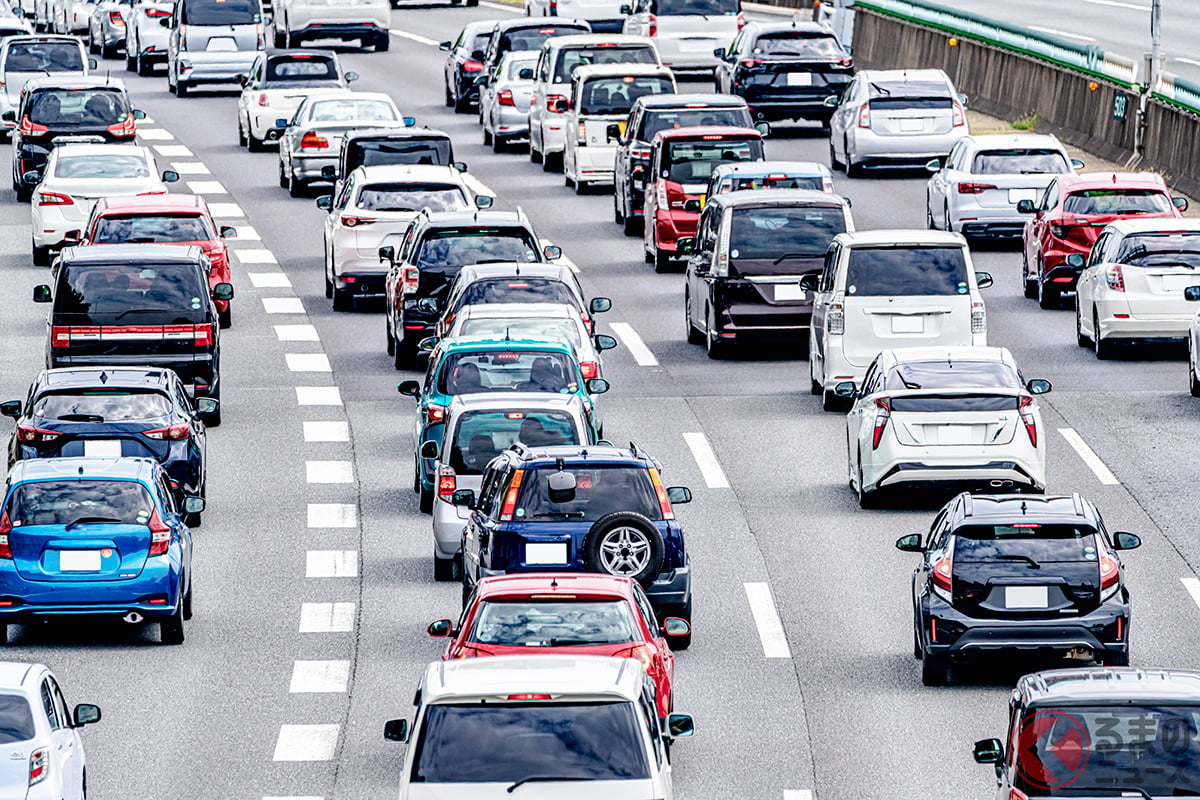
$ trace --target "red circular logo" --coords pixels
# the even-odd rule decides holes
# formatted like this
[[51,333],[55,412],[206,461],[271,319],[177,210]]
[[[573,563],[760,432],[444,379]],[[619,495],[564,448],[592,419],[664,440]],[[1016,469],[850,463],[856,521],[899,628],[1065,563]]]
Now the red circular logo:
[[1059,711],[1039,711],[1026,719],[1021,726],[1016,745],[1016,763],[1018,771],[1027,783],[1045,789],[1057,789],[1066,787],[1078,780],[1085,770],[1091,753],[1090,738],[1086,725],[1078,717]]

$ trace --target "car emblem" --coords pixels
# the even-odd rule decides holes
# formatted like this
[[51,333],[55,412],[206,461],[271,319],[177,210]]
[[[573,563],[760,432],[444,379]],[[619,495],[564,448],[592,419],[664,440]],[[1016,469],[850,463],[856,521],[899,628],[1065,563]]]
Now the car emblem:
[[23,752],[19,751],[14,751],[10,753],[10,760],[23,760],[27,757]]

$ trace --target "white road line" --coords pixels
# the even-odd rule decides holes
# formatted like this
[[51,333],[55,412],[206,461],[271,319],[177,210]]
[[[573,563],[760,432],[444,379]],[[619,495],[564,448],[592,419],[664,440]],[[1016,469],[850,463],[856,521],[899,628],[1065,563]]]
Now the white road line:
[[330,387],[295,387],[297,396],[297,404],[303,406],[343,406],[339,388],[335,386]]
[[649,367],[658,366],[658,361],[630,324],[621,322],[609,323],[613,331],[622,341],[639,366]]
[[273,761],[328,761],[333,759],[336,753],[340,725],[334,724],[323,725],[282,725],[273,756]]
[[166,141],[173,140],[175,137],[168,131],[161,129],[148,128],[137,130],[137,136],[144,141]]
[[319,796],[264,796],[261,800],[324,800],[324,798]]
[[1176,61],[1182,63],[1188,64],[1194,66],[1200,66],[1200,60],[1193,59],[1184,57],[1174,57],[1169,60]]
[[1075,430],[1070,428],[1059,428],[1058,432],[1062,435],[1096,476],[1103,485],[1119,485],[1120,481],[1115,476]]
[[775,606],[769,584],[765,583],[744,583],[745,589],[753,616],[758,629],[765,657],[772,658],[791,658],[791,652]]
[[784,800],[813,800],[813,792],[810,790],[783,790]]
[[206,175],[211,174],[207,166],[201,162],[172,162],[171,166],[173,170],[182,175]]
[[504,11],[515,14],[519,14],[523,12],[520,9],[510,5],[487,2],[480,2],[480,5],[486,7]]
[[305,311],[299,298],[293,297],[273,297],[269,298],[261,298],[265,313],[270,314],[304,314]]
[[155,125],[155,120],[151,117],[149,115],[145,115],[140,121],[143,125]]
[[278,264],[277,259],[270,250],[262,248],[246,248],[244,249],[234,249],[234,253],[238,260],[243,264]]
[[255,273],[251,272],[248,276],[255,288],[291,288],[292,284],[285,274],[281,272]]
[[199,195],[228,195],[229,193],[223,185],[218,181],[213,180],[211,181],[188,181],[187,185],[191,193]]
[[289,689],[289,693],[344,693],[347,689],[350,667],[350,662],[343,660],[333,661],[295,661]]
[[1145,12],[1152,10],[1147,6],[1124,2],[1120,2],[1117,0],[1085,0],[1083,1],[1099,5],[1123,8]]
[[230,202],[231,203],[209,203],[208,206],[212,217],[217,218],[232,218],[245,217],[246,215],[238,204]]
[[320,633],[351,632],[353,627],[355,604],[351,602],[340,602],[338,603],[303,603],[301,607],[301,616],[299,628],[299,633]]
[[1200,607],[1200,579],[1193,577],[1183,577],[1181,581],[1195,603]]
[[319,341],[319,336],[315,327],[310,324],[299,324],[295,325],[275,325],[274,329],[279,341],[309,341],[314,342]]
[[188,147],[181,145],[154,145],[154,150],[161,155],[167,157],[189,157],[194,155]]
[[400,38],[408,39],[429,46],[438,46],[439,42],[422,36],[395,29],[390,29],[389,33]]
[[705,433],[699,432],[685,432],[683,436],[700,470],[708,488],[714,489],[731,487]]
[[323,353],[286,353],[285,357],[289,371],[295,372],[331,372],[331,366],[327,356]]
[[307,421],[303,423],[304,442],[346,442],[350,441],[347,422],[338,421]]
[[357,551],[307,551],[306,556],[306,577],[312,578],[357,577]]
[[[306,482],[310,484],[348,484],[354,482],[352,461],[329,460],[325,461],[311,460],[306,462]],[[349,508],[353,512],[355,508],[352,504]],[[353,527],[353,518],[351,523],[348,527]]]
[[307,507],[307,528],[352,528],[357,526],[357,507],[353,504],[322,504],[310,503]]
[[1071,40],[1093,43],[1097,41],[1095,38],[1063,31],[1054,28],[1035,26],[1028,26],[1029,29],[1053,35]]
[[253,226],[247,224],[235,226],[237,236],[229,242],[236,245],[239,241],[261,241],[261,236]]

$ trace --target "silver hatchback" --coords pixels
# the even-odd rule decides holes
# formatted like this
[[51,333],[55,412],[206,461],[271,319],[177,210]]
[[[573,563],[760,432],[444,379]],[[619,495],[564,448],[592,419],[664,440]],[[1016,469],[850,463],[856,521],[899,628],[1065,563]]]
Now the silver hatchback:
[[534,71],[539,55],[538,51],[510,51],[504,55],[496,70],[496,77],[480,87],[480,117],[483,130],[484,145],[490,144],[495,152],[501,152],[510,141],[528,137],[530,101],[533,95]]
[[235,83],[248,74],[258,51],[266,48],[260,0],[177,0],[172,16],[162,21],[163,26],[169,28],[167,63],[168,89],[180,97],[185,97],[192,87],[201,84]]

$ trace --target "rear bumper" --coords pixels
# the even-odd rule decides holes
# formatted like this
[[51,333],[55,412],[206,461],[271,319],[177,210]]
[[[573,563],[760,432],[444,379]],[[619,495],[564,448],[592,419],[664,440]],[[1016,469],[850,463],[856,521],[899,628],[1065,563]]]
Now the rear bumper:
[[292,153],[291,158],[291,168],[295,177],[302,180],[329,181],[322,176],[322,171],[325,166],[337,167],[338,161],[337,157],[304,155]]
[[[797,117],[814,120],[828,120],[832,115],[832,110],[824,105],[824,98],[800,97],[792,99],[752,100],[747,96],[747,103],[754,119],[772,119]],[[831,91],[829,96],[837,96],[840,91]]]
[[[936,448],[922,447],[904,448],[913,450],[911,459],[902,456],[874,465],[863,464],[864,481],[868,489],[904,486],[935,485],[955,485],[967,488],[985,488],[995,490],[1014,488],[1045,489],[1044,464],[1013,456],[1010,447],[1008,452],[996,453],[989,458],[983,451],[988,449],[1003,450],[1007,448],[945,446]],[[930,458],[929,452],[935,449],[955,452]],[[1016,437],[1025,435],[1024,431],[1016,431]],[[965,450],[974,452],[970,454],[957,455]]]
[[315,22],[292,32],[293,38],[299,37],[315,39],[330,38],[353,39],[360,39],[366,44],[370,41],[386,40],[389,35],[387,29],[373,22],[360,22],[356,23],[338,22],[323,23]]
[[445,559],[452,558],[462,551],[462,534],[468,520],[468,516],[460,511],[460,508],[440,499],[434,501],[433,514],[433,530],[435,551],[438,557]]
[[47,368],[82,366],[143,366],[173,369],[189,390],[194,392],[196,383],[202,383],[210,388],[201,395],[216,395],[219,389],[219,376],[213,357],[209,355],[198,356],[193,360],[182,360],[176,355],[165,356],[151,355],[73,355],[51,352],[47,359]]
[[990,221],[977,220],[960,222],[960,232],[967,238],[1003,240],[1018,239],[1023,237],[1024,222],[1019,220],[994,220]]
[[612,183],[614,179],[615,153],[617,149],[612,146],[579,146],[575,148],[575,179]]
[[811,305],[795,306],[773,306],[766,303],[756,304],[740,301],[729,304],[723,302],[718,293],[713,301],[717,334],[739,341],[751,339],[788,341],[801,340],[806,342],[811,321]]
[[[0,607],[0,624],[12,624],[31,617],[50,616],[106,615],[120,616],[130,611],[137,611],[145,616],[168,616],[175,612],[181,599],[182,566],[176,558],[154,557],[145,565],[136,579],[86,582],[78,581],[31,581],[22,577],[10,566],[0,573],[0,600],[12,604]],[[162,603],[151,603],[150,599],[161,599]]]
[[247,76],[258,51],[240,51],[233,53],[185,52],[177,56],[178,81],[189,85],[213,83],[236,83],[242,76]]
[[[1180,314],[1176,316],[1161,315],[1153,318],[1138,317],[1130,314],[1129,303],[1123,302],[1099,301],[1096,306],[1101,338],[1107,339],[1147,339],[1182,340],[1187,338],[1194,315]],[[1121,319],[1118,314],[1126,316]]]
[[965,125],[946,134],[896,135],[882,135],[869,130],[855,129],[854,140],[854,155],[858,162],[892,162],[922,164],[933,158],[944,158],[958,141],[969,133]]

